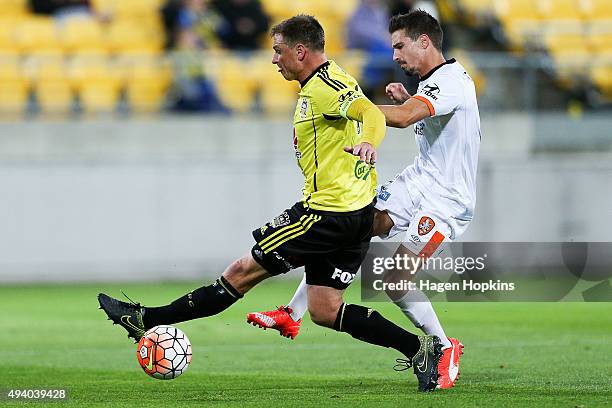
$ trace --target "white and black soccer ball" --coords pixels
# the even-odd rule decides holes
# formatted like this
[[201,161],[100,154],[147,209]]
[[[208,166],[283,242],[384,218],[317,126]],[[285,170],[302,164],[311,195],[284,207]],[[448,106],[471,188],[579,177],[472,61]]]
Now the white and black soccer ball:
[[192,347],[190,342],[184,332],[174,326],[164,325],[160,325],[154,327],[146,332],[139,342],[136,351],[138,361],[143,370],[153,378],[166,380],[176,378],[186,371],[191,361],[192,355]]

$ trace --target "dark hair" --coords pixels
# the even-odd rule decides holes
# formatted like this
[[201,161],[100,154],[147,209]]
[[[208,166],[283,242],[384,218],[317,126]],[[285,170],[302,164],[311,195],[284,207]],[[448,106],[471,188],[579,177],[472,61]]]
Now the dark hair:
[[406,14],[400,14],[392,17],[389,24],[389,34],[399,30],[404,30],[407,37],[409,37],[412,41],[416,41],[421,35],[425,34],[431,39],[432,43],[437,50],[442,50],[443,34],[440,24],[435,18],[425,11],[419,9],[417,10],[413,10]]
[[316,18],[310,15],[300,14],[285,20],[278,24],[272,27],[270,35],[273,36],[277,34],[281,34],[288,45],[292,47],[299,43],[304,45],[311,50],[320,51],[324,51],[325,40],[324,31],[321,25]]

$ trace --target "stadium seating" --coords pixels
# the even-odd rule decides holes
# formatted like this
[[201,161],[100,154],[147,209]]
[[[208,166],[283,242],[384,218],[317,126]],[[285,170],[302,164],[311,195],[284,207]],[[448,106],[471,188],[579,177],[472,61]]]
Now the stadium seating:
[[594,84],[602,94],[603,97],[608,100],[612,100],[612,60],[605,58],[607,59],[596,60],[592,66],[590,72],[590,74]]
[[56,25],[52,19],[41,17],[32,17],[19,22],[14,31],[14,37],[15,45],[19,51],[25,54],[61,55],[64,51],[61,43],[59,39],[58,31]]
[[127,1],[123,0],[93,0],[92,3],[94,8],[99,12],[112,14],[114,18],[122,19],[127,18],[138,18],[147,15],[155,14],[165,2],[165,0],[131,0]]
[[123,78],[126,92],[126,98],[133,112],[144,113],[149,113],[158,111],[162,106],[165,101],[166,94],[171,82],[171,72],[168,64],[164,61],[157,58],[133,58],[135,59],[125,61],[126,67],[126,76]]
[[218,61],[219,67],[217,79],[217,88],[221,99],[224,104],[231,109],[241,113],[246,112],[253,108],[257,87],[257,79],[250,68],[249,59],[246,55],[242,57],[228,54]]
[[27,0],[2,0],[2,2],[0,3],[2,15],[6,17],[17,18],[25,16],[28,12],[27,5]]
[[283,0],[263,0],[262,2],[265,9],[275,23],[308,9],[308,13],[316,16],[324,27],[326,32],[326,48],[329,53],[338,53],[345,50],[344,43],[345,45],[344,31],[347,21],[357,4],[359,0],[338,0],[331,2],[327,0],[297,0],[290,2]]
[[608,57],[612,56],[612,25],[606,28],[597,26],[598,25],[592,25],[588,33],[588,40],[591,47],[595,55]]
[[37,58],[30,58],[28,69],[36,96],[37,103],[41,111],[45,113],[58,114],[65,114],[71,112],[73,101],[73,93],[68,70],[64,58],[60,57],[39,57]]
[[588,19],[592,21],[601,20],[607,20],[609,24],[612,20],[612,2],[608,0],[584,0],[586,5],[585,10],[586,15]]
[[141,27],[141,29],[134,29],[135,21],[123,20],[112,24],[108,30],[107,37],[108,44],[112,52],[119,54],[123,54],[127,53],[148,55],[153,54],[160,54],[163,47],[163,37],[162,33],[153,31],[148,27]]
[[74,60],[71,72],[72,81],[74,88],[78,94],[81,107],[87,113],[105,113],[115,111],[120,97],[121,86],[120,79],[120,75],[111,63],[104,58],[86,57],[81,57]]
[[295,105],[297,98],[298,86],[296,82],[290,82],[285,80],[280,73],[278,73],[276,67],[271,64],[271,53],[267,52],[262,52],[254,55],[251,59],[249,64],[251,73],[258,91],[261,110],[269,115],[282,114],[286,116],[295,109]]
[[551,21],[566,21],[583,20],[584,14],[583,2],[579,0],[540,0],[543,18],[550,22]]
[[498,0],[496,3],[496,14],[503,26],[510,45],[514,50],[521,50],[526,46],[536,41],[540,33],[541,25],[541,3],[536,0]]
[[[164,56],[164,33],[159,10],[165,0],[91,0],[95,10],[113,18],[104,22],[94,18],[67,19],[60,24],[49,17],[35,16],[28,11],[27,0],[3,0],[0,24],[0,111],[17,113],[38,107],[42,113],[70,113],[80,106],[84,112],[113,112],[118,108],[135,112],[154,112],[163,109],[173,76]],[[566,88],[590,80],[603,94],[612,95],[612,85],[609,77],[612,58],[612,0],[456,0],[448,3],[473,19],[490,23],[496,18],[507,38],[509,49],[513,51],[540,50],[549,53],[559,83]],[[267,114],[290,114],[295,107],[297,83],[285,81],[271,63],[270,38],[265,38],[262,53],[239,55],[223,50],[207,50],[203,55],[202,66],[207,77],[213,81],[222,102],[233,111],[241,113],[261,111]],[[261,0],[273,23],[306,10],[317,17],[326,28],[326,49],[329,57],[359,79],[365,63],[363,53],[346,51],[345,26],[359,0],[297,0],[290,2],[282,0]],[[473,64],[469,68],[480,92],[486,84],[486,77]],[[469,55],[453,50],[463,63],[470,65]],[[30,90],[36,105],[30,105]]]
[[86,19],[79,18],[75,19],[70,19],[65,22],[60,33],[62,43],[65,51],[70,54],[92,53],[101,54],[108,52],[108,47],[105,41],[103,29],[99,23],[92,19]]
[[5,115],[10,115],[19,114],[24,112],[28,101],[29,93],[29,84],[26,76],[17,58],[8,56],[3,56],[0,60],[0,114]]
[[488,14],[494,11],[495,4],[495,0],[460,0],[460,6],[463,11],[472,14]]
[[550,54],[555,55],[573,53],[580,53],[584,52],[588,53],[590,50],[588,39],[584,32],[582,31],[570,32],[562,32],[550,31],[545,34],[544,43]]
[[350,74],[356,78],[360,78],[362,74],[363,69],[367,61],[367,56],[363,52],[355,50],[346,51],[333,58],[337,64]]
[[[563,87],[571,88],[577,85],[581,86],[590,79],[599,89],[609,92],[610,85],[605,76],[610,74],[608,67],[612,64],[608,56],[612,55],[612,1],[608,0],[492,0],[494,4],[493,12],[499,21],[507,39],[509,49],[513,51],[536,50],[546,51],[551,57],[558,82]],[[492,2],[485,0],[459,0],[461,7],[470,12],[487,11]]]
[[295,8],[292,6],[293,2],[288,2],[284,0],[262,0],[262,3],[265,10],[275,23],[287,18],[293,15]]

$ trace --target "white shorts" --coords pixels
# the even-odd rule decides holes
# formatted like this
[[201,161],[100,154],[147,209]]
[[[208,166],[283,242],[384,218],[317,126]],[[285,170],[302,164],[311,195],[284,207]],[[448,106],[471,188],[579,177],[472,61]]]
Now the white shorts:
[[400,173],[394,180],[378,188],[378,198],[375,208],[381,211],[386,211],[394,223],[388,234],[379,236],[383,239],[388,239],[402,232],[406,232],[403,242],[406,247],[415,254],[428,257],[437,256],[442,252],[446,244],[454,241],[465,232],[471,220],[460,219],[455,216],[456,211],[442,204],[440,200],[436,200],[423,195],[405,173]]

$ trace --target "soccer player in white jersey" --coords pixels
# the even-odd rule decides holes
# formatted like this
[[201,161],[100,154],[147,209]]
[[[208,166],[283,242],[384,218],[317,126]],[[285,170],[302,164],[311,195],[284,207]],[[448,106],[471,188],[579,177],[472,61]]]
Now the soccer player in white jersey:
[[[443,33],[437,20],[420,9],[406,14],[392,17],[389,27],[394,51],[393,59],[406,73],[421,77],[417,92],[412,97],[400,83],[389,84],[386,89],[388,96],[397,104],[379,106],[386,118],[387,126],[403,128],[413,125],[419,153],[414,162],[385,186],[380,187],[372,231],[372,235],[386,239],[405,231],[405,238],[397,253],[425,257],[438,255],[446,244],[455,240],[464,233],[473,217],[476,197],[476,173],[481,135],[479,114],[474,83],[462,65],[453,59],[447,61],[442,54]],[[439,365],[439,388],[452,388],[459,374],[459,360],[463,346],[457,339],[447,337],[430,302],[423,293],[417,290],[403,293],[399,296],[389,296],[415,325],[429,335],[435,335],[442,339],[445,350]],[[278,329],[283,336],[294,338],[298,333],[302,317],[307,309],[306,283],[303,279],[290,303],[271,312],[249,313],[247,321],[261,327]]]

